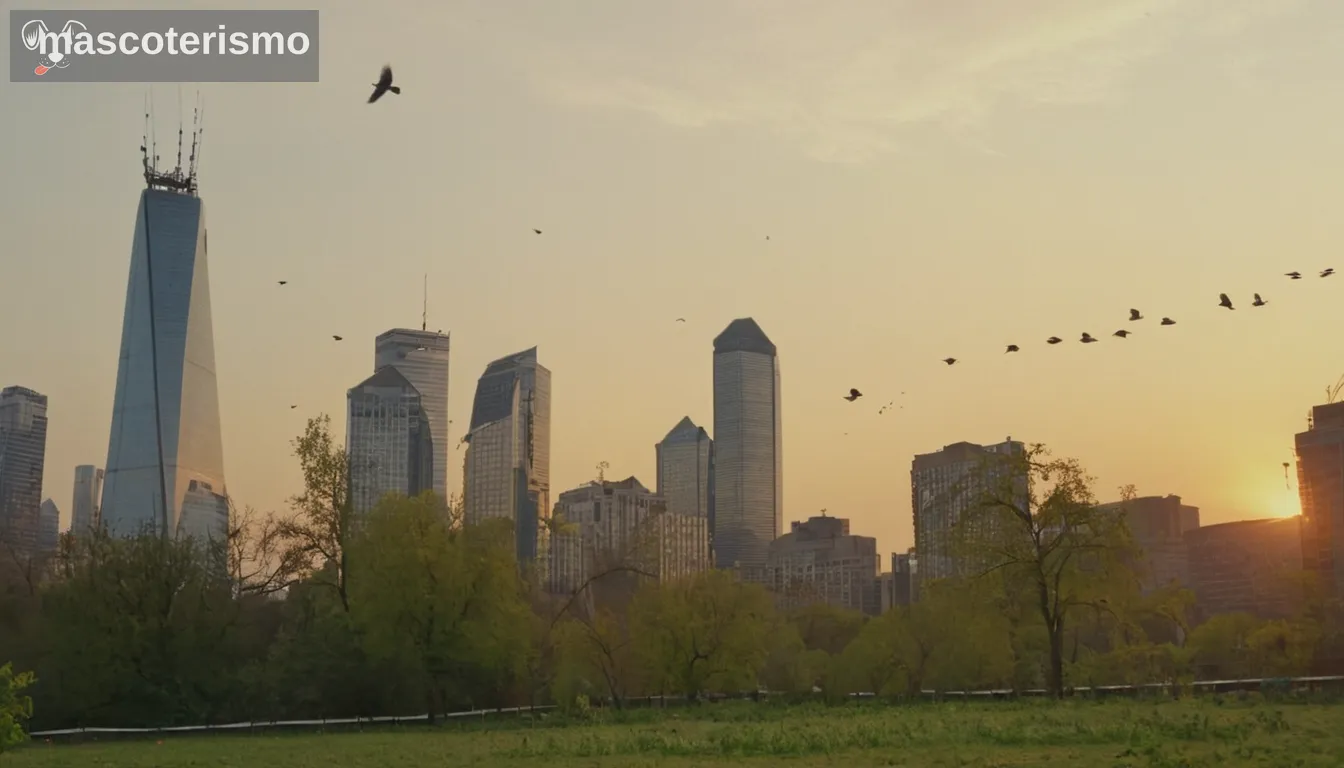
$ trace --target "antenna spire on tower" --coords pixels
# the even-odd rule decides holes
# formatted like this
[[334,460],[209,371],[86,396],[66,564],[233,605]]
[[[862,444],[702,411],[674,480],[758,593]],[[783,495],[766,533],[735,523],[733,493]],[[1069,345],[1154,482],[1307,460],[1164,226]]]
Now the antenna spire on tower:
[[422,319],[422,331],[427,331],[427,272],[424,276],[423,298]]

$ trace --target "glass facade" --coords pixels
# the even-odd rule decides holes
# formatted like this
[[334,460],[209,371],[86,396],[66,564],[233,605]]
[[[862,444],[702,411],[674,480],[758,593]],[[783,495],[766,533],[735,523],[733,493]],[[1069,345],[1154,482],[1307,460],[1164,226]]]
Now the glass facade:
[[479,380],[474,399],[463,478],[463,501],[467,523],[476,523],[486,519],[501,517],[515,520],[520,558],[531,560],[537,556],[539,524],[550,515],[549,484],[551,372],[537,362],[537,348],[533,348],[490,363]]
[[655,447],[657,475],[657,492],[665,501],[669,513],[697,517],[712,521],[713,489],[713,443],[706,431],[685,417]]
[[32,556],[41,550],[41,507],[47,428],[47,397],[24,387],[12,386],[0,391],[0,548],[10,549],[20,557]]
[[53,499],[45,499],[41,505],[39,515],[39,525],[38,550],[43,553],[54,553],[59,547],[60,512]]
[[203,202],[193,195],[148,188],[141,195],[133,240],[101,511],[102,522],[114,535],[134,535],[147,526],[157,531],[178,531],[183,504],[193,481],[226,496],[213,340]]
[[72,505],[72,514],[71,533],[81,534],[99,525],[99,508],[104,474],[103,470],[91,465],[80,465],[75,468],[75,474]]
[[714,562],[719,568],[736,566],[765,567],[769,543],[780,534],[783,524],[782,489],[782,446],[779,363],[776,348],[753,319],[736,319],[714,340],[713,385],[714,408],[713,527],[711,534]]
[[434,488],[435,467],[432,429],[423,406],[422,395],[396,367],[386,366],[347,393],[347,452],[349,463],[350,499],[355,514],[368,513],[389,492],[413,497]]
[[444,499],[448,499],[447,470],[449,438],[449,421],[448,417],[450,337],[446,334],[421,330],[393,329],[378,336],[375,342],[375,371],[391,366],[401,373],[420,395],[420,406],[428,425],[432,456],[432,483],[424,489],[432,489]]
[[[961,521],[964,513],[980,506],[985,493],[996,491],[999,483],[1018,467],[1006,459],[1025,454],[1025,444],[1011,439],[999,444],[985,446],[964,442],[949,445],[936,453],[917,455],[912,462],[911,485],[915,540],[915,549],[919,556],[921,580],[942,579],[958,575],[970,564],[958,561],[952,550],[952,527]],[[1014,478],[1016,503],[1024,509],[1030,504],[1026,478]]]

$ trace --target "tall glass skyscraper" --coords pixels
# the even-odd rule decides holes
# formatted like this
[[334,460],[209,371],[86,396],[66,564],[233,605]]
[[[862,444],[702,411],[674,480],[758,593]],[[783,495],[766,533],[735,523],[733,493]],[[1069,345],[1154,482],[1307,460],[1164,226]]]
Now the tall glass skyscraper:
[[765,567],[769,543],[780,534],[783,524],[782,491],[782,444],[779,364],[776,347],[752,318],[734,319],[714,341],[713,376],[714,419],[714,524],[711,537],[716,567]]
[[532,561],[537,557],[539,523],[550,516],[549,476],[551,372],[538,363],[537,347],[491,362],[479,380],[474,399],[463,478],[463,499],[467,523],[477,523],[490,518],[503,517],[516,521],[519,560]]
[[696,425],[686,416],[655,446],[657,473],[657,494],[665,500],[667,511],[674,514],[705,518],[713,529],[713,442],[703,428]]
[[450,336],[442,333],[407,329],[392,329],[378,336],[375,342],[375,372],[389,366],[394,367],[419,393],[421,409],[430,429],[427,438],[432,441],[433,483],[424,489],[431,488],[444,499],[448,499],[447,470],[449,439],[449,423],[448,416]]
[[219,523],[227,518],[227,509],[207,259],[208,244],[202,200],[196,195],[194,181],[176,185],[146,170],[150,186],[140,197],[132,249],[101,513],[103,523],[114,535],[134,535],[147,526],[162,534],[178,534],[184,505],[191,493],[193,533],[224,536]]
[[348,392],[347,453],[349,464],[350,499],[355,514],[368,513],[389,492],[413,497],[433,488],[435,444],[421,393],[396,367],[386,366]]
[[0,391],[0,556],[7,548],[23,558],[40,552],[42,491],[47,430],[47,397],[24,387],[12,386]]
[[73,492],[71,534],[80,535],[99,525],[99,508],[104,474],[103,470],[91,465],[76,466]]

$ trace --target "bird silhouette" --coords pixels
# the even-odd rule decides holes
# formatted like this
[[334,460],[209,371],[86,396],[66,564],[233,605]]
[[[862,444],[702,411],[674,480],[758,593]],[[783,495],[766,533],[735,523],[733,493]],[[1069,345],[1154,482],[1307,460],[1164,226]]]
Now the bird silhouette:
[[852,402],[862,397],[862,393],[855,388],[851,388],[848,395],[843,398],[851,402]]
[[885,411],[889,409],[894,405],[894,400],[886,404],[879,409],[878,415],[884,415]]
[[1177,322],[1168,317],[1163,317],[1161,321],[1160,325],[1166,326],[1175,325]]
[[680,317],[676,319],[676,322],[680,323],[684,323],[686,322],[685,318],[680,318]]
[[1130,314],[1129,321],[1136,321],[1144,319],[1142,313],[1137,309],[1132,308],[1129,310]]
[[1322,271],[1321,271],[1319,276],[1323,278],[1328,277],[1334,274],[1335,270],[1332,268],[1328,268]]
[[1019,351],[1019,347],[1014,344],[1010,344],[1006,346],[1005,354]]
[[1268,302],[1262,299],[1260,294],[1256,293],[1254,295],[1254,300],[1251,305],[1255,307],[1260,307],[1266,305]]
[[1093,343],[1098,341],[1088,333],[1084,331],[1080,338],[1080,343]]
[[1132,333],[1127,330],[1122,329],[1117,331],[1112,335],[1124,339]]
[[334,340],[338,342],[343,340],[343,337],[338,335],[334,335],[332,336],[333,340]]
[[1062,339],[1058,337],[1053,336],[1046,340],[1046,343],[1053,345],[1061,343]]
[[298,406],[295,404],[294,404],[290,406],[290,409],[296,409]]
[[766,237],[765,235],[765,240],[769,241],[770,240],[770,236],[768,234]]
[[1290,279],[1297,280],[1302,279],[1302,273],[1295,271],[1287,273],[1284,275],[1290,277]]
[[375,89],[369,98],[367,103],[371,104],[378,100],[386,92],[391,92],[399,95],[401,91],[400,87],[392,85],[393,74],[390,65],[385,65],[382,69],[379,79],[373,86]]
[[1230,310],[1234,310],[1235,309],[1228,295],[1224,293],[1219,293],[1219,306],[1224,307]]
[[542,234],[542,230],[534,228],[533,230],[535,234],[540,235]]
[[955,358],[950,357],[942,360],[949,366],[954,365],[958,360]]
[[277,281],[279,286],[283,286],[287,284],[288,281],[284,280]]

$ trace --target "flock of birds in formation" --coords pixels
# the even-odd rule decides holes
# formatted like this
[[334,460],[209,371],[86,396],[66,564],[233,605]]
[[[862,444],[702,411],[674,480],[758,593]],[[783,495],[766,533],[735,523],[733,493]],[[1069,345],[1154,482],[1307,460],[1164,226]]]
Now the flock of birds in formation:
[[[384,66],[376,83],[372,84],[374,90],[368,100],[369,105],[376,102],[386,93],[401,94],[401,88],[392,84],[393,74],[390,66]],[[1217,306],[1235,311],[1235,305],[1226,293],[1220,293]],[[858,388],[851,388],[844,399],[850,402],[854,402],[865,396]],[[1269,304],[1259,293],[1254,293],[1251,306],[1259,308]],[[1139,309],[1130,308],[1128,321],[1135,322],[1145,319]],[[1099,339],[1084,331],[1078,341],[1085,344],[1096,343]],[[1119,329],[1110,335],[1123,340],[1133,333],[1126,329]],[[1020,352],[1022,348],[1016,344],[1007,344],[1005,354]],[[1158,324],[1162,326],[1172,326],[1177,323],[1174,319],[1164,316]],[[1332,268],[1328,268],[1319,272],[1319,278],[1331,277],[1336,271]],[[1052,336],[1044,341],[1049,345],[1056,345],[1063,342],[1063,338]],[[1297,271],[1285,273],[1289,279],[1298,280],[1303,279],[1303,274]],[[959,359],[954,357],[947,357],[941,361],[949,366],[955,365]],[[894,402],[888,402],[879,409],[879,416],[894,406]],[[333,340],[339,342],[344,339],[341,335],[332,335]],[[542,230],[534,228],[532,231],[537,235],[542,235]],[[685,318],[678,317],[675,322],[686,323]],[[284,280],[280,280],[278,285],[283,286],[288,282]],[[292,410],[298,405],[291,405]],[[770,240],[768,234],[765,239]]]

